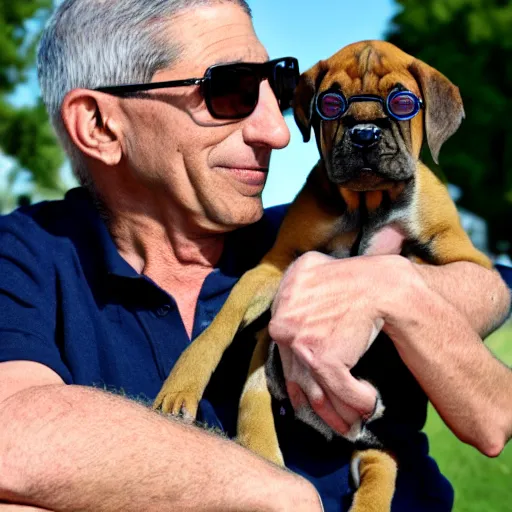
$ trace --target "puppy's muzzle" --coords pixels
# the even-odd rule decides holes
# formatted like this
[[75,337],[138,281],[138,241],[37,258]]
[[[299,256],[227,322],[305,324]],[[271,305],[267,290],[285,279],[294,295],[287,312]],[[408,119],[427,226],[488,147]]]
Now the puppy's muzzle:
[[380,140],[382,136],[382,130],[377,126],[373,124],[358,124],[348,130],[349,136],[353,146],[357,148],[365,150],[377,145]]

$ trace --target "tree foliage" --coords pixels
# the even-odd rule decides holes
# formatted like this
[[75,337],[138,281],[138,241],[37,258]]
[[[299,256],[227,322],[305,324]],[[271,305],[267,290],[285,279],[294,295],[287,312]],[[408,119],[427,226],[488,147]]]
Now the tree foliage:
[[30,106],[15,107],[10,100],[17,87],[27,81],[29,74],[34,68],[36,44],[45,19],[52,6],[52,0],[24,0],[20,2],[9,0],[0,0],[0,152],[13,158],[14,166],[10,172],[9,183],[13,183],[21,171],[28,171],[35,190],[60,190],[62,187],[58,172],[64,160],[64,155],[57,143],[49,123],[45,109],[40,100]]
[[506,239],[512,247],[512,134],[512,104],[510,96],[512,91],[512,0],[396,0],[402,9],[393,18],[387,39],[409,53],[438,69],[460,88],[465,107],[466,117],[460,129],[442,148],[440,159],[443,174],[464,191],[459,204],[488,220],[491,248],[496,251],[496,246]]

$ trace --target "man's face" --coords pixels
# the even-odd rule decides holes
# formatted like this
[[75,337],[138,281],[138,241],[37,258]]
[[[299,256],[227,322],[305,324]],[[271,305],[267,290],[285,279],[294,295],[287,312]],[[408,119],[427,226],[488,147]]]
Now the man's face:
[[[186,223],[184,227],[210,232],[229,230],[258,220],[262,213],[261,194],[267,177],[271,150],[286,146],[289,141],[289,132],[267,80],[260,84],[260,98],[255,111],[247,118],[235,121],[214,119],[208,111],[198,86],[173,88],[150,91],[147,98],[129,98],[121,100],[125,121],[123,150],[130,173],[137,183],[149,191],[156,204],[150,206],[166,212],[170,206],[176,214],[176,222]],[[215,6],[185,11],[173,20],[171,37],[182,45],[182,54],[173,67],[156,73],[152,81],[176,80],[203,76],[206,69],[213,64],[241,61],[250,62],[263,62],[268,60],[267,53],[254,32],[251,20],[241,8],[235,5],[221,3]]]

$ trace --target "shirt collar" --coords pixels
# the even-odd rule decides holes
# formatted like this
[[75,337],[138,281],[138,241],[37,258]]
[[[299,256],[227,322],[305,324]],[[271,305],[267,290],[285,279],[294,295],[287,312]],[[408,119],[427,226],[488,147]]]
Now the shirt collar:
[[[267,210],[262,218],[256,223],[234,231],[227,235],[222,255],[211,275],[219,274],[228,278],[238,278],[245,272],[256,265],[273,244],[280,220],[282,215],[269,214]],[[146,278],[138,273],[119,253],[106,225],[99,212],[90,193],[84,187],[78,187],[67,192],[65,198],[83,220],[88,229],[92,230],[92,239],[97,247],[98,256],[103,265],[103,269],[107,275],[132,279]],[[227,279],[226,284],[232,285],[232,279]],[[207,293],[208,285],[203,292]]]
[[90,193],[84,187],[79,187],[70,190],[66,193],[65,198],[84,221],[85,225],[92,231],[92,238],[96,243],[103,269],[109,275],[130,278],[138,278],[143,277],[137,273],[119,253],[105,223],[101,217],[99,212]]

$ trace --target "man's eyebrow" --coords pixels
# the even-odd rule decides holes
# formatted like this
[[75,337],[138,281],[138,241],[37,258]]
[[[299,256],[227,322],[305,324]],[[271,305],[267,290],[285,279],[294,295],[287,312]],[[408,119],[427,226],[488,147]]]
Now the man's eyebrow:
[[[220,58],[216,61],[214,65],[221,64],[227,64],[246,63],[253,63],[256,61],[252,60],[248,60],[245,58],[235,58],[223,57],[225,58]],[[265,61],[262,61],[262,63],[267,62],[270,60],[267,54]]]

